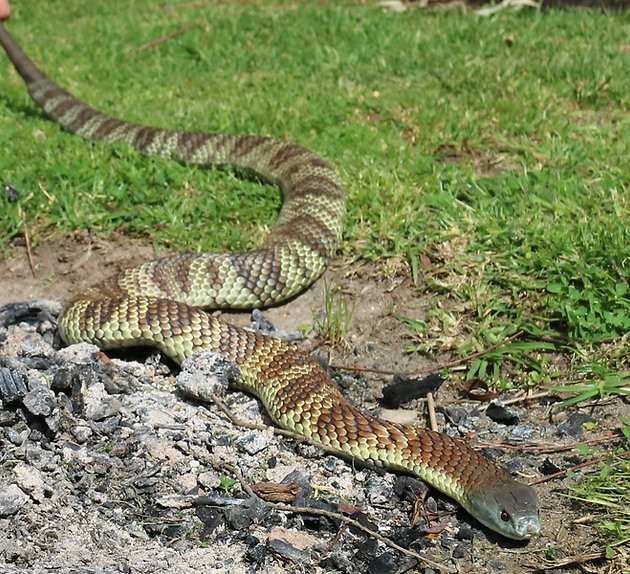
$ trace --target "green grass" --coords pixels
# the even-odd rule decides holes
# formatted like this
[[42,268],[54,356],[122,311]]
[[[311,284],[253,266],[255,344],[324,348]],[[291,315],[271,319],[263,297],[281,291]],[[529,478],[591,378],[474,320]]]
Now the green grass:
[[[630,326],[628,283],[630,137],[627,14],[596,11],[503,12],[491,18],[440,9],[395,14],[352,2],[320,6],[270,3],[167,7],[145,0],[106,4],[75,1],[18,4],[9,28],[35,60],[61,84],[104,111],[136,121],[165,127],[275,135],[309,146],[334,163],[347,187],[349,206],[342,249],[349,257],[380,261],[393,257],[405,261],[430,301],[412,349],[431,353],[449,347],[463,354],[489,346],[522,329],[532,336],[543,334],[575,349],[626,334]],[[166,161],[147,160],[122,146],[87,145],[46,120],[31,101],[6,57],[0,63],[1,178],[21,189],[26,217],[34,241],[49,234],[87,229],[105,234],[117,229],[152,242],[157,250],[250,249],[273,219],[280,201],[279,192],[224,172],[198,170]],[[528,384],[555,378],[554,371],[531,367],[531,356],[547,349],[522,349],[482,364],[482,372],[505,384],[509,375]],[[23,232],[20,206],[0,195],[0,252],[7,254],[12,239]],[[187,31],[148,50],[138,50],[143,44],[184,27]],[[609,368],[626,368],[621,352]]]
[[[611,559],[618,558],[620,566],[627,557],[625,553],[618,554],[616,549],[630,543],[630,421],[621,416],[622,429],[626,440],[625,444],[620,445],[617,452],[608,454],[606,461],[600,463],[598,471],[586,474],[570,487],[568,495],[573,500],[581,504],[586,512],[594,512],[601,513],[600,527],[607,538],[606,557]],[[585,444],[581,454],[593,458],[594,453]]]
[[[593,358],[583,347],[623,336],[630,328],[628,232],[630,153],[628,46],[629,14],[598,11],[503,12],[490,18],[440,9],[395,14],[352,2],[325,5],[264,3],[169,7],[145,0],[102,3],[75,1],[19,4],[8,27],[29,53],[58,82],[101,110],[135,121],[172,128],[274,135],[309,146],[333,162],[345,184],[349,200],[342,251],[356,259],[405,261],[430,303],[417,311],[424,324],[410,349],[430,353],[450,348],[463,355],[492,345],[522,329],[531,336],[545,335],[587,363]],[[34,241],[47,235],[87,229],[105,234],[117,229],[152,242],[156,250],[251,249],[274,217],[281,198],[277,191],[217,170],[199,170],[163,160],[147,160],[122,146],[88,145],[48,122],[32,102],[7,59],[0,59],[0,178],[22,191],[20,206],[0,195],[0,253],[8,254],[12,239],[22,234],[22,206]],[[557,378],[544,348],[519,348],[487,358],[468,375],[489,374],[493,382],[532,384]],[[185,27],[187,32],[141,52],[141,45]],[[627,367],[623,353],[616,353],[611,372]]]

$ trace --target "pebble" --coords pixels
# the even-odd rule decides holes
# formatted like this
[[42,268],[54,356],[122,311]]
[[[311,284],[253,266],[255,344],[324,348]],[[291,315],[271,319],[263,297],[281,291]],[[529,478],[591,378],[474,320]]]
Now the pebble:
[[10,516],[15,514],[29,501],[29,496],[22,491],[17,484],[14,483],[4,487],[0,491],[0,516]]
[[[90,381],[90,383],[84,384],[81,394],[83,406],[83,413],[88,420],[99,421],[107,418],[117,413],[121,407],[121,401],[116,397],[111,395],[107,392],[103,383]],[[89,379],[84,380],[86,383]]]
[[221,481],[219,477],[215,473],[211,472],[203,472],[198,474],[197,479],[198,483],[202,486],[207,489],[218,489],[221,485]]
[[258,498],[252,498],[247,500],[243,505],[230,507],[225,510],[225,517],[226,521],[231,528],[235,530],[243,530],[249,528],[253,523],[261,520],[267,511],[267,507],[264,501]]
[[579,413],[575,413],[568,416],[568,422],[559,425],[557,432],[558,436],[568,435],[576,439],[582,438],[584,434],[584,424],[589,423],[596,423],[595,419],[586,414]]
[[258,309],[254,309],[251,314],[251,325],[254,330],[260,333],[288,341],[293,341],[303,339],[304,335],[300,332],[292,331],[279,330],[265,317],[262,311]]
[[427,489],[426,484],[417,478],[407,475],[396,475],[393,490],[397,497],[403,500],[414,503],[417,496],[423,494]]
[[512,426],[518,424],[520,420],[518,414],[514,409],[502,404],[498,400],[493,400],[486,411],[486,415],[495,422]]
[[53,490],[44,480],[42,472],[30,465],[22,463],[18,463],[13,469],[13,473],[17,484],[21,490],[27,493],[36,501],[41,503],[44,499],[52,494]]
[[378,504],[380,505],[388,503],[394,496],[394,490],[393,486],[395,479],[394,475],[390,473],[382,476],[375,476],[369,479],[365,484],[367,491],[367,497],[371,504]]
[[208,537],[213,532],[219,527],[224,524],[224,514],[220,510],[206,506],[198,506],[195,511],[196,515],[204,525],[204,536]]
[[468,411],[464,407],[449,405],[445,407],[445,411],[448,416],[453,422],[457,424],[465,420],[468,416]]
[[56,405],[55,396],[53,392],[49,388],[38,385],[26,394],[23,399],[22,402],[25,408],[33,415],[46,417],[51,415]]
[[369,564],[367,569],[370,574],[391,574],[397,571],[399,564],[390,552],[384,552],[372,560]]
[[251,455],[255,455],[268,447],[271,438],[270,433],[264,434],[261,432],[253,432],[241,437],[235,441],[237,445]]
[[44,471],[49,471],[57,469],[59,457],[52,452],[45,450],[37,444],[28,444],[26,448],[26,452],[25,454],[27,462],[39,470]]
[[293,546],[281,540],[275,539],[268,541],[267,546],[274,553],[295,564],[299,564],[308,560],[309,554],[296,548]]
[[0,368],[0,400],[2,403],[9,404],[13,402],[18,401],[23,398],[28,391],[26,384],[23,377],[17,370],[4,367]]

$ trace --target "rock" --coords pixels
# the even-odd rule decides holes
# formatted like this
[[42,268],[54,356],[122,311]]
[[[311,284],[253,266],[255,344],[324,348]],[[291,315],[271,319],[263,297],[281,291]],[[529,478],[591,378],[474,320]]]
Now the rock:
[[393,484],[395,480],[394,475],[390,474],[380,476],[374,476],[368,480],[365,484],[367,491],[367,497],[371,504],[388,504],[394,496]]
[[22,302],[14,302],[3,305],[0,309],[0,327],[25,323],[38,325],[42,323],[47,323],[56,324],[56,319],[63,307],[62,302],[55,300],[38,299]]
[[204,536],[207,537],[215,531],[220,526],[224,523],[224,514],[217,509],[206,506],[198,506],[194,512],[204,525]]
[[29,494],[36,501],[41,503],[44,499],[52,494],[52,488],[44,481],[42,473],[34,467],[23,463],[18,463],[13,469],[16,481],[21,490]]
[[261,499],[255,498],[247,500],[243,505],[230,507],[225,510],[225,518],[229,526],[235,530],[243,530],[252,525],[255,521],[259,521],[265,514],[267,510],[266,504]]
[[257,332],[273,337],[279,338],[288,341],[295,341],[304,338],[303,334],[299,332],[280,330],[275,327],[264,315],[262,311],[258,309],[254,309],[251,314],[251,324],[253,329]]
[[298,564],[305,562],[309,557],[308,553],[304,552],[281,540],[274,539],[268,541],[267,545],[270,550],[276,554],[289,561]]
[[28,391],[25,381],[21,374],[16,370],[3,367],[0,370],[0,399],[1,403],[8,404],[21,400],[25,396]]
[[181,370],[176,379],[175,385],[178,391],[187,396],[205,401],[212,401],[211,394],[222,396],[230,383],[234,383],[240,379],[240,371],[236,365],[220,354],[204,350],[184,360],[181,366]]
[[15,514],[29,501],[29,496],[22,491],[17,484],[11,484],[6,486],[0,490],[0,516],[10,516]]
[[58,464],[58,456],[47,450],[42,449],[40,445],[36,444],[28,444],[26,448],[26,459],[29,464],[42,471],[50,471],[56,469]]
[[530,425],[519,424],[519,425],[513,427],[510,431],[510,437],[512,440],[521,441],[531,440],[536,434],[536,430],[534,426]]
[[422,495],[427,489],[426,484],[417,478],[407,475],[396,475],[393,487],[394,492],[401,500],[405,500],[409,502],[415,502],[417,496]]
[[215,474],[211,472],[202,472],[197,476],[197,480],[200,485],[207,489],[218,489],[221,485],[221,481],[219,477]]
[[384,552],[372,560],[369,564],[367,569],[369,574],[391,574],[398,569],[398,563],[390,552]]
[[70,430],[77,443],[82,444],[86,442],[94,433],[90,427],[86,425],[75,425]]
[[569,414],[568,422],[559,425],[557,432],[558,436],[568,435],[576,439],[582,438],[584,434],[584,423],[595,423],[596,421],[590,415],[579,413],[575,413],[570,415]]
[[486,411],[486,415],[495,422],[508,425],[515,425],[519,423],[519,417],[517,412],[512,408],[502,405],[498,400],[493,400]]
[[460,526],[458,531],[456,535],[457,540],[463,541],[464,540],[472,540],[478,532],[470,526],[470,525],[466,523],[462,523]]
[[95,382],[84,387],[81,396],[83,404],[83,413],[87,419],[97,421],[102,420],[115,414],[120,410],[121,404],[119,399],[108,394],[103,383]]
[[453,558],[458,559],[464,558],[466,554],[467,550],[467,545],[463,543],[458,543],[453,549],[453,550],[452,554]]
[[38,385],[26,394],[22,402],[25,408],[33,415],[46,417],[51,415],[56,405],[54,393],[49,388],[39,385]]
[[276,526],[271,529],[268,536],[268,540],[279,540],[284,542],[301,551],[315,548],[323,543],[322,539],[316,537],[306,532]]
[[464,407],[449,405],[445,407],[445,411],[447,415],[454,423],[458,424],[464,421],[468,416],[468,411]]
[[250,455],[254,455],[264,450],[269,444],[271,437],[260,432],[253,432],[242,437],[236,440],[236,444],[243,449]]
[[60,364],[85,365],[93,365],[98,361],[97,357],[101,352],[99,348],[95,345],[84,342],[73,344],[63,348],[57,352],[57,359]]

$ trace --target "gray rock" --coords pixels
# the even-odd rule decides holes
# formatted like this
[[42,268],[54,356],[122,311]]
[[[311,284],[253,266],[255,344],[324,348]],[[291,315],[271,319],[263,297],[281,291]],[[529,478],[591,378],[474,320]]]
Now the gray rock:
[[27,503],[29,499],[28,495],[21,490],[18,485],[14,483],[4,487],[0,491],[0,516],[10,516],[15,514]]
[[579,440],[584,434],[584,423],[593,423],[597,421],[587,414],[575,413],[569,416],[568,422],[562,424],[558,427],[557,434],[560,436],[568,435]]
[[372,560],[368,566],[368,570],[369,574],[391,574],[398,570],[398,564],[391,552],[384,552]]
[[367,496],[371,504],[386,504],[394,498],[393,479],[395,478],[390,474],[383,476],[375,476],[369,479],[365,484]]
[[262,433],[260,432],[254,432],[236,440],[236,444],[243,449],[250,455],[254,455],[266,449],[270,442],[270,438]]
[[223,395],[229,384],[240,380],[240,371],[236,365],[221,355],[210,351],[202,351],[184,360],[181,366],[181,371],[177,377],[175,385],[179,392],[190,397],[205,401],[211,401],[210,394]]
[[260,309],[254,309],[251,314],[251,324],[253,329],[258,332],[266,335],[282,339],[288,341],[293,341],[303,339],[304,335],[300,332],[280,330],[275,327],[264,315]]
[[16,481],[21,490],[29,494],[32,498],[38,502],[42,502],[44,499],[52,494],[52,488],[44,481],[43,474],[37,469],[30,465],[22,463],[18,463],[13,470]]
[[255,522],[259,522],[265,515],[267,507],[264,501],[258,498],[251,498],[242,505],[229,507],[225,511],[225,515],[226,521],[230,527],[236,530],[243,530],[250,527]]
[[56,405],[54,393],[48,388],[40,385],[38,385],[25,395],[23,402],[25,408],[34,415],[47,417],[51,415]]
[[61,363],[68,363],[76,365],[83,365],[87,364],[91,365],[95,363],[97,355],[100,351],[96,345],[83,342],[82,343],[74,344],[60,349],[57,353],[57,360]]
[[215,489],[221,487],[221,479],[215,474],[211,472],[203,472],[198,475],[197,479],[200,485],[207,489]]
[[118,398],[108,394],[103,383],[90,384],[82,393],[83,407],[84,414],[87,419],[97,421],[102,420],[115,414],[121,409],[121,403]]
[[53,453],[47,450],[42,449],[40,445],[36,444],[28,444],[26,447],[26,459],[29,464],[40,470],[50,471],[58,467],[58,457]]
[[40,323],[56,323],[56,318],[60,314],[63,307],[62,303],[58,300],[39,299],[22,302],[14,302],[3,305],[0,309],[0,327],[6,327],[10,325],[21,323],[37,324]]
[[304,562],[310,558],[308,554],[281,540],[273,539],[268,542],[267,545],[274,553],[294,563],[299,564]]
[[6,404],[21,400],[28,391],[25,381],[21,374],[17,370],[4,367],[0,368],[0,404],[4,403]]

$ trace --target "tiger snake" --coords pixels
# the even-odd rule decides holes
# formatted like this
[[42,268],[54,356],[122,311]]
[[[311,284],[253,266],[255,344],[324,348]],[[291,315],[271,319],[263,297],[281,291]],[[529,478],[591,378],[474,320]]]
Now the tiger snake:
[[232,326],[207,313],[204,309],[236,308],[242,309],[279,304],[301,292],[321,275],[341,238],[345,199],[339,180],[329,165],[314,152],[295,144],[268,137],[175,131],[135,124],[103,114],[74,97],[41,72],[0,23],[0,42],[26,84],[31,96],[51,118],[67,130],[92,141],[125,142],[146,156],[159,156],[202,166],[229,165],[255,174],[282,189],[284,200],[276,222],[261,248],[245,253],[194,253],[170,255],[130,268],[75,296],[64,308],[57,327],[66,345],[84,341],[108,349],[140,345],[153,346],[178,363],[204,348],[221,354],[240,368],[240,378],[235,386],[259,397],[275,424],[305,436],[348,457],[417,476],[460,503],[479,522],[511,539],[528,539],[540,531],[540,502],[534,489],[519,482],[462,441],[434,431],[388,421],[360,411],[340,394],[324,368],[309,355],[302,353],[291,343]]

